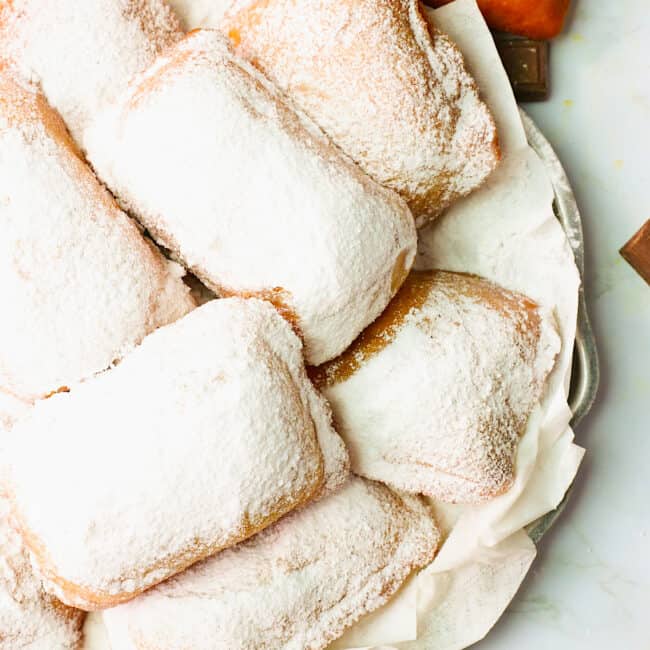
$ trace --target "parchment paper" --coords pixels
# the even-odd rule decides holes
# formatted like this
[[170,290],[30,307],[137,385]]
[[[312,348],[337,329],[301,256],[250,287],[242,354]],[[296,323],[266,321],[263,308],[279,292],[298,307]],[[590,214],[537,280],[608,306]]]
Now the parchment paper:
[[[565,235],[551,208],[553,193],[542,162],[528,145],[514,97],[492,39],[474,0],[458,0],[438,10],[426,10],[428,19],[457,42],[497,123],[503,157],[499,167],[483,188],[453,206],[445,216],[421,232],[417,267],[474,272],[525,294],[554,310],[562,340],[562,349],[544,397],[529,422],[518,451],[516,483],[508,493],[479,507],[446,506],[431,502],[447,537],[435,561],[408,582],[384,608],[365,617],[329,648],[333,650],[360,648],[415,650],[459,650],[483,638],[511,601],[535,557],[535,547],[522,528],[558,505],[574,477],[584,452],[574,444],[567,398],[575,333],[579,276]],[[214,26],[228,0],[174,0],[189,28]],[[105,650],[109,647],[98,614],[88,618],[86,650]]]

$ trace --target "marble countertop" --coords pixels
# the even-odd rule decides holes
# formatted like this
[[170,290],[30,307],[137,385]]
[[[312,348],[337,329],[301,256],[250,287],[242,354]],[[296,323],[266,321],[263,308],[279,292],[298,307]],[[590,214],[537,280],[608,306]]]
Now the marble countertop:
[[618,254],[618,250],[650,216],[650,13],[647,0],[600,1],[574,0],[575,7],[564,34],[551,47],[552,99],[525,107],[557,151],[571,180],[582,215],[586,245],[586,292],[601,359],[601,388],[593,410],[576,429],[576,440],[588,450],[569,504],[553,530],[543,540],[535,564],[513,603],[487,639],[474,646],[483,650],[503,650],[519,647],[561,650],[650,649],[650,288]]

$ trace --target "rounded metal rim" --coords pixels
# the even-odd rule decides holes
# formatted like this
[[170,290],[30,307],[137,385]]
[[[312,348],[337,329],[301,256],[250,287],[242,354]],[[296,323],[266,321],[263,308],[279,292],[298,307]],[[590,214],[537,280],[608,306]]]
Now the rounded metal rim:
[[[553,211],[566,233],[582,280],[579,290],[577,324],[569,401],[569,406],[572,413],[571,426],[575,427],[590,410],[596,397],[600,376],[598,356],[594,334],[589,319],[584,292],[584,242],[580,212],[566,173],[557,155],[548,141],[527,113],[520,109],[523,125],[529,144],[545,165],[554,191]],[[572,490],[571,486],[558,506],[527,526],[526,531],[536,545],[556,521],[566,505]]]

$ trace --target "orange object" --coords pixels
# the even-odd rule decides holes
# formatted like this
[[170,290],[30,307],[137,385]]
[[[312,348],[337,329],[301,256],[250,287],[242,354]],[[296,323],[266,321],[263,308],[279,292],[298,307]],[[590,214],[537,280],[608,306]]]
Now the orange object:
[[[526,36],[535,39],[546,39],[555,37],[561,32],[568,9],[571,0],[476,0],[489,26],[494,29]],[[425,4],[437,7],[447,4],[452,0],[425,0]]]

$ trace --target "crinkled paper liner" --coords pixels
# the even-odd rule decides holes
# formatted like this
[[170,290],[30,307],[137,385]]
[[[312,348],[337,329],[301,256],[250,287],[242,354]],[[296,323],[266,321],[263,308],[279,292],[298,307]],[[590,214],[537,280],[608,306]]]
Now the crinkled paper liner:
[[[502,149],[502,162],[483,188],[453,206],[443,217],[421,232],[417,268],[435,268],[476,273],[525,294],[554,311],[562,338],[562,350],[548,383],[545,396],[529,422],[518,451],[516,481],[511,491],[481,506],[446,506],[432,501],[437,517],[447,536],[438,556],[429,566],[413,577],[386,606],[368,615],[331,646],[329,650],[343,650],[363,648],[411,650],[460,650],[483,638],[499,618],[515,594],[535,557],[535,546],[523,530],[526,525],[557,506],[573,480],[584,452],[574,443],[567,400],[575,335],[579,276],[567,238],[552,210],[553,191],[542,162],[528,145],[516,103],[490,33],[474,0],[458,0],[438,10],[426,9],[427,19],[457,42],[496,120]],[[86,628],[86,650],[108,649],[99,615],[90,615]],[[199,15],[207,0],[193,0]]]

